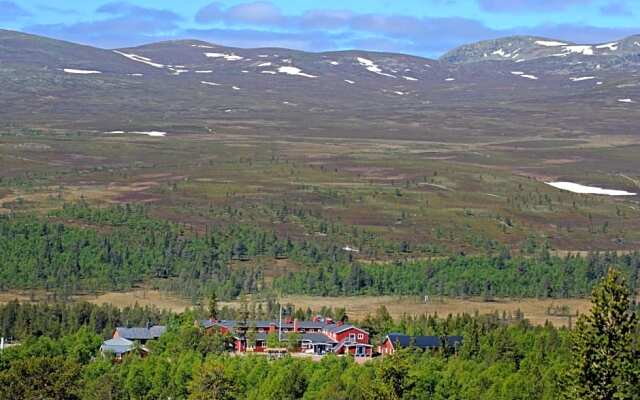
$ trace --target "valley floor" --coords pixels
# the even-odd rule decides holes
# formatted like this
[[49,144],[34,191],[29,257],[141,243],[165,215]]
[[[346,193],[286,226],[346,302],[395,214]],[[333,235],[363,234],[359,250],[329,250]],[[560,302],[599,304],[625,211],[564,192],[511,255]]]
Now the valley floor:
[[[489,301],[479,298],[468,298],[432,297],[425,303],[424,299],[414,296],[399,297],[393,296],[322,297],[318,296],[286,296],[282,298],[282,304],[291,304],[303,309],[308,307],[314,310],[319,310],[323,307],[339,308],[344,307],[349,317],[354,320],[361,320],[369,314],[374,314],[379,307],[385,306],[392,317],[398,318],[405,314],[409,315],[436,314],[441,317],[465,313],[472,314],[477,313],[481,315],[497,313],[515,316],[518,310],[523,313],[525,318],[535,325],[543,325],[547,320],[555,326],[568,326],[570,318],[549,314],[550,309],[558,310],[564,308],[574,315],[585,313],[590,309],[590,299],[514,299],[502,298]],[[106,303],[122,308],[137,304],[141,306],[154,306],[180,313],[193,306],[190,301],[155,290],[137,289],[124,292],[110,292],[97,295],[80,295],[74,297],[74,301],[86,301],[98,305]],[[26,301],[43,301],[47,299],[46,293],[40,292],[32,293],[13,291],[0,293],[0,304],[15,299]],[[220,302],[220,306],[240,307],[241,301]],[[571,320],[576,321],[574,316]]]

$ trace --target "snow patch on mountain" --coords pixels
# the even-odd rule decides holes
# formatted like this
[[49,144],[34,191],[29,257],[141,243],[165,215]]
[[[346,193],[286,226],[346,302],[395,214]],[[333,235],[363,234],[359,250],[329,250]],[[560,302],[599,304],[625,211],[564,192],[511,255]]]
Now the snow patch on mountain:
[[539,40],[541,41],[536,41],[535,44],[545,47],[554,47],[565,46],[568,44],[567,43],[556,41],[545,41]]
[[612,42],[614,43],[609,43],[596,46],[597,49],[608,49],[612,51],[616,51],[618,49],[619,43],[617,42]]
[[622,190],[618,190],[604,189],[599,187],[595,187],[587,186],[571,182],[547,182],[546,184],[561,190],[582,194],[595,194],[599,195],[620,196],[635,196],[637,193],[632,193]]
[[490,53],[493,55],[497,55],[506,58],[510,57],[511,55],[510,53],[506,53],[502,48]]
[[380,75],[393,78],[397,78],[396,76],[389,74],[383,72],[382,69],[371,60],[365,58],[359,57],[358,56],[357,60],[359,64],[363,66],[369,71],[377,74]]
[[90,74],[102,74],[102,72],[101,71],[89,70],[73,69],[67,68],[62,70],[66,73],[73,74],[89,75]]
[[302,70],[296,67],[290,66],[283,66],[278,68],[278,72],[289,75],[298,76],[309,78],[316,78],[318,77],[313,75],[307,74],[302,72]]
[[529,74],[525,74],[524,72],[520,71],[512,71],[511,74],[525,78],[533,80],[538,80],[539,78],[533,75]]
[[573,45],[571,46],[565,46],[562,50],[566,53],[573,53],[585,55],[594,55],[593,47],[588,45]]
[[186,69],[179,69],[169,68],[170,72],[171,70],[172,75],[178,76],[184,73],[186,73],[190,71]]
[[153,62],[150,58],[145,57],[134,54],[129,53],[125,53],[117,50],[114,50],[114,52],[127,58],[133,61],[139,62],[157,68],[163,68],[166,66],[165,65],[158,63]]
[[583,81],[592,80],[596,78],[592,76],[587,76],[585,77],[570,77],[569,79],[573,82],[579,82]]
[[233,54],[219,53],[204,53],[204,55],[208,58],[223,58],[228,61],[239,61],[244,59],[244,57],[239,56],[232,53]]
[[164,137],[168,134],[166,132],[158,131],[136,131],[132,132],[128,132],[132,134],[137,134],[146,135],[152,137]]

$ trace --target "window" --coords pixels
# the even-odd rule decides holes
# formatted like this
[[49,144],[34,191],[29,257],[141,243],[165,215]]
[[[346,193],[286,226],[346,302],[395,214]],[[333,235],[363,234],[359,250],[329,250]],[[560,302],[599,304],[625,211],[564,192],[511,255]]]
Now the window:
[[356,335],[352,333],[350,334],[349,335],[349,340],[351,341],[355,341],[356,339]]
[[364,334],[360,333],[357,335],[357,338],[361,340],[364,339]]

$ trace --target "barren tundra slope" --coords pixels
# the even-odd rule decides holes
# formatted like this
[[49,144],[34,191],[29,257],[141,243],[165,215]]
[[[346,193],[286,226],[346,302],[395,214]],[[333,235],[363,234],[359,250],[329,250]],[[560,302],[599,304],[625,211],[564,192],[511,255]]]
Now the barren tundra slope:
[[76,129],[99,132],[151,129],[176,133],[207,133],[211,128],[263,135],[279,135],[434,140],[458,142],[480,137],[521,137],[531,135],[572,138],[581,135],[635,134],[640,98],[640,38],[632,37],[611,43],[580,45],[546,38],[512,37],[457,48],[436,61],[407,55],[354,51],[311,53],[282,49],[239,49],[190,40],[157,43],[134,48],[114,50],[98,49],[10,31],[0,31],[1,120],[4,125]]

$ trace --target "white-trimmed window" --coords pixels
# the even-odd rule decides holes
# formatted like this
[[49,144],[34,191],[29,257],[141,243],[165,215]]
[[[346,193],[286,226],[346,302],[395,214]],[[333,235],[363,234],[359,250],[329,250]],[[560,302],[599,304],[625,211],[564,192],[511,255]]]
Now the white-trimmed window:
[[362,333],[358,333],[357,338],[360,340],[364,339],[364,334]]

